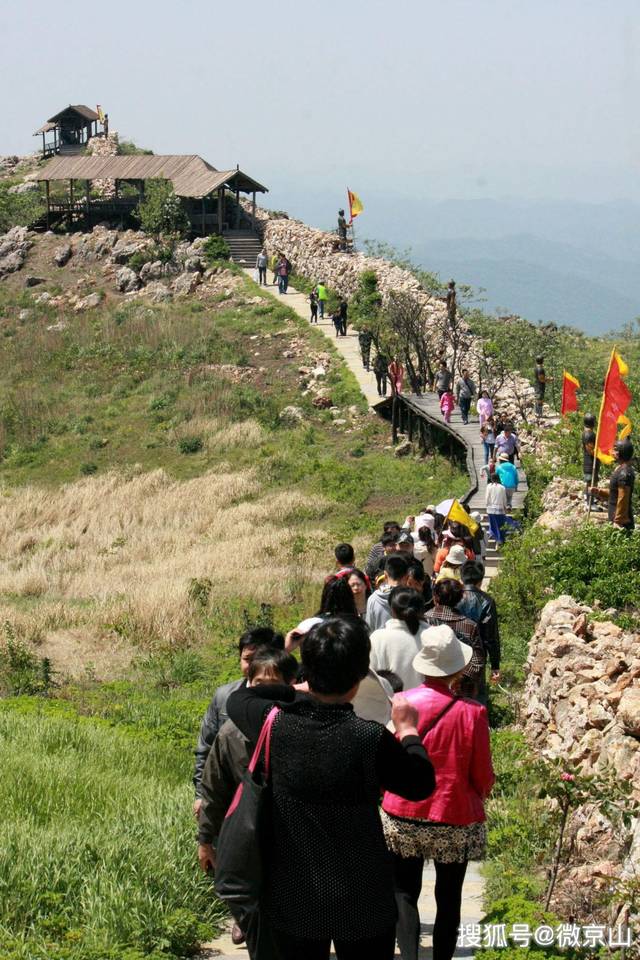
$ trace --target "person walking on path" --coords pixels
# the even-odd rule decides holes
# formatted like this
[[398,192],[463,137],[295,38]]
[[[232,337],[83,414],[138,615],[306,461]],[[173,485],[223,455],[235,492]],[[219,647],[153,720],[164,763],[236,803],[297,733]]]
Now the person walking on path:
[[277,267],[279,290],[279,294],[287,294],[288,282],[290,268],[290,263],[285,256],[281,256]]
[[443,623],[450,627],[461,641],[469,644],[473,649],[473,657],[463,671],[463,675],[459,682],[459,687],[465,694],[476,698],[485,667],[486,657],[478,627],[473,621],[459,612],[458,608],[463,596],[463,586],[461,580],[446,579],[435,582],[433,589],[434,607],[425,614],[424,620],[433,627]]
[[507,495],[505,489],[502,485],[498,476],[494,473],[487,476],[486,495],[486,511],[488,516],[490,531],[498,546],[504,543],[504,530],[507,520]]
[[[485,566],[480,560],[466,562],[462,567],[463,597],[457,608],[458,611],[476,623],[478,627],[485,655],[489,659],[491,670],[491,683],[497,683],[500,679],[500,666],[501,654],[497,608],[494,598],[481,588],[485,573]],[[484,672],[480,679],[478,698],[482,703],[487,703],[486,678]]]
[[388,361],[385,355],[378,353],[374,362],[373,368],[376,379],[378,396],[387,396],[387,382],[389,371]]
[[610,477],[608,489],[591,488],[591,493],[600,499],[608,500],[608,520],[615,526],[630,532],[634,529],[633,502],[633,493],[635,481],[635,472],[631,464],[633,458],[634,450],[631,441],[627,439],[615,442],[614,454],[617,465]]
[[516,455],[520,458],[520,454],[517,437],[513,430],[512,423],[507,423],[501,432],[496,437],[494,453],[495,458],[499,458],[501,454],[507,454],[509,462],[514,464]]
[[309,296],[310,310],[310,321],[313,325],[318,323],[318,300],[316,291],[312,290]]
[[452,389],[452,375],[447,366],[445,359],[442,359],[435,378],[435,386],[439,399],[441,399],[444,393]]
[[461,378],[457,381],[456,388],[456,400],[459,406],[463,423],[468,425],[471,403],[477,391],[475,384],[471,379],[469,375],[469,369],[463,369]]
[[385,580],[381,587],[374,592],[368,600],[366,614],[366,623],[371,631],[381,629],[392,616],[391,608],[389,602],[390,594],[395,587],[406,586],[409,564],[404,557],[396,553],[392,553],[386,558],[384,566]]
[[402,392],[404,376],[404,367],[397,357],[394,357],[388,368],[389,376],[391,387],[392,395],[400,395]]
[[477,404],[477,408],[479,416],[479,421],[481,430],[485,423],[493,414],[493,403],[487,390],[483,390]]
[[265,249],[263,248],[257,257],[256,264],[256,268],[258,272],[259,285],[267,285],[267,274],[268,258]]
[[371,652],[370,665],[377,673],[381,670],[391,670],[402,679],[403,689],[408,689],[421,684],[422,678],[413,668],[413,660],[422,647],[422,636],[428,628],[422,620],[425,610],[425,602],[422,592],[408,587],[396,587],[389,594],[391,617],[385,624],[383,628],[375,630],[371,635]]
[[455,400],[453,392],[450,389],[446,389],[440,396],[440,408],[443,416],[446,423],[450,423],[452,414],[455,407]]
[[316,287],[316,293],[318,300],[320,319],[324,319],[325,309],[328,299],[328,292],[324,282],[319,282]]
[[464,546],[459,544],[452,545],[443,562],[437,575],[436,582],[443,580],[448,578],[461,581],[461,568],[468,558]]
[[332,940],[338,960],[393,960],[396,916],[392,866],[384,840],[378,805],[381,790],[414,802],[426,799],[436,787],[432,768],[416,729],[418,713],[400,694],[394,698],[391,717],[397,732],[395,737],[381,724],[357,717],[351,704],[369,670],[370,642],[364,622],[331,619],[312,628],[301,642],[301,661],[309,692],[305,693],[283,685],[242,686],[229,699],[229,716],[251,743],[256,744],[266,718],[275,704],[280,707],[273,724],[270,742],[271,800],[267,838],[264,912],[282,960],[328,960]]
[[220,729],[228,718],[227,709],[227,701],[230,694],[242,684],[243,678],[247,676],[252,658],[259,647],[284,649],[284,637],[267,627],[256,627],[248,630],[239,638],[238,651],[240,660],[239,665],[242,677],[218,687],[202,719],[195,754],[196,761],[193,782],[195,790],[194,815],[198,816],[201,805],[201,785],[203,772],[210,750]]
[[[222,725],[209,753],[204,767],[201,784],[202,803],[198,817],[198,860],[203,871],[215,869],[217,840],[224,818],[251,759],[251,750],[248,740],[228,718]],[[277,648],[261,647],[256,650],[249,665],[247,677],[249,685],[254,686],[266,683],[294,684],[297,675],[299,663],[291,654]],[[238,924],[234,922],[231,934],[232,943],[237,946],[245,941],[245,935]]]
[[496,436],[493,416],[489,416],[484,424],[480,427],[480,433],[482,440],[484,452],[484,465],[488,467],[489,461],[493,459],[495,446]]
[[510,512],[512,508],[513,495],[517,490],[519,479],[518,471],[514,464],[510,462],[507,454],[503,452],[499,456],[495,472],[504,488],[506,493],[507,508]]
[[544,367],[544,357],[539,355],[536,359],[536,365],[534,371],[535,411],[538,418],[542,417],[547,379]]
[[370,366],[370,355],[373,336],[370,330],[364,329],[359,332],[358,337],[359,344],[363,366],[366,371],[369,372]]
[[341,329],[340,331],[342,336],[347,336],[348,314],[348,305],[347,301],[343,298],[340,302],[339,307],[339,315],[341,323]]
[[418,729],[424,746],[435,768],[436,790],[424,801],[408,801],[390,792],[384,794],[381,815],[386,842],[393,856],[394,886],[398,914],[396,934],[402,960],[418,960],[421,923],[418,908],[425,859],[433,859],[436,873],[436,914],[433,932],[433,960],[451,960],[455,950],[460,920],[463,884],[469,860],[483,860],[486,851],[485,802],[495,781],[491,757],[487,710],[481,704],[455,695],[451,689],[472,659],[472,648],[459,640],[448,625],[438,625],[422,633],[423,646],[413,662],[414,670],[423,675],[423,683],[405,693],[406,698],[418,711]]
[[278,271],[279,255],[274,253],[269,259],[269,268],[271,269],[273,276],[272,285],[276,285],[278,282]]
[[382,535],[378,541],[372,546],[366,561],[365,570],[366,574],[372,579],[376,575],[381,558],[385,555],[384,538],[388,535],[395,535],[396,540],[401,531],[401,525],[396,521],[386,521],[383,525]]

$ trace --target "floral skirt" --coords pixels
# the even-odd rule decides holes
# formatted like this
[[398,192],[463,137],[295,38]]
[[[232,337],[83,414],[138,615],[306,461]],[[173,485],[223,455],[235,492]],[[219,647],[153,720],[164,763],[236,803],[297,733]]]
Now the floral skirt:
[[460,863],[470,860],[482,860],[486,854],[486,827],[484,822],[477,822],[467,825],[451,825],[434,822],[405,819],[393,816],[381,809],[381,817],[386,842],[388,847],[393,853],[405,858],[420,857],[444,863]]

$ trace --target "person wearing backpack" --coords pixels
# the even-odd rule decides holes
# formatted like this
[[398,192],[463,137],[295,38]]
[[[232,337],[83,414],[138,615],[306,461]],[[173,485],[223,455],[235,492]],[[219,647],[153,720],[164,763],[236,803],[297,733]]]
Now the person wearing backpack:
[[455,951],[460,917],[463,884],[468,861],[481,859],[485,856],[486,838],[484,803],[495,781],[491,758],[487,709],[475,701],[456,696],[452,689],[473,657],[473,648],[459,640],[449,626],[442,624],[423,631],[421,636],[422,648],[413,661],[413,669],[424,678],[420,686],[404,692],[406,699],[418,712],[418,733],[435,770],[436,788],[426,800],[408,801],[388,790],[384,795],[381,813],[386,842],[393,856],[395,893],[398,912],[396,935],[402,960],[417,960],[419,951],[420,919],[417,905],[421,890],[424,860],[433,858],[436,874],[436,914],[433,932],[433,960],[451,960]]

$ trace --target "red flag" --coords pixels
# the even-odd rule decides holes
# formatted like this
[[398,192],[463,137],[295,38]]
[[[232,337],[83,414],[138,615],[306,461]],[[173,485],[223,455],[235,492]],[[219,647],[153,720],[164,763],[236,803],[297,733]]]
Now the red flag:
[[613,461],[613,448],[616,441],[619,422],[629,424],[628,419],[624,416],[632,398],[631,393],[623,378],[628,374],[628,368],[615,347],[612,352],[604,386],[599,418],[596,445],[596,455],[601,462],[609,463]]
[[580,387],[579,381],[565,370],[563,374],[561,410],[562,417],[568,413],[577,411],[578,407],[577,396],[577,391]]

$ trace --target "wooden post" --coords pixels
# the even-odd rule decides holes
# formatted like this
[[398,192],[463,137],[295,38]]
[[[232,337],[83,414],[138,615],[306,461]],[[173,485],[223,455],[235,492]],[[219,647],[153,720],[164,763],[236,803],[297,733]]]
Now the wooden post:
[[408,439],[413,442],[413,429],[414,423],[412,410],[408,407]]
[[257,191],[253,190],[252,195],[252,223],[254,231],[257,231],[256,224],[256,192]]
[[46,203],[47,207],[46,220],[46,225],[48,231],[50,227],[50,182],[47,180],[45,183]]
[[201,204],[202,226],[202,236],[204,237],[206,234],[206,229],[205,206],[205,199],[203,196],[201,199]]
[[217,208],[218,230],[219,235],[222,235],[223,231],[222,204],[222,188],[218,188],[217,195]]
[[74,182],[73,178],[70,178],[69,183],[69,215],[68,222],[71,229],[73,222],[73,217],[74,195]]
[[86,210],[87,224],[88,228],[91,224],[90,203],[90,197],[91,181],[87,179],[86,182]]
[[42,144],[43,158],[45,157],[46,153],[45,137],[45,133],[43,130],[42,137]]
[[397,426],[398,420],[398,406],[397,397],[394,393],[392,400],[392,443],[397,445],[398,439],[398,430]]
[[118,200],[119,194],[119,180],[117,179],[115,180],[114,191],[114,198]]

